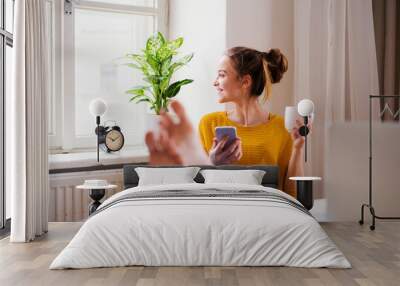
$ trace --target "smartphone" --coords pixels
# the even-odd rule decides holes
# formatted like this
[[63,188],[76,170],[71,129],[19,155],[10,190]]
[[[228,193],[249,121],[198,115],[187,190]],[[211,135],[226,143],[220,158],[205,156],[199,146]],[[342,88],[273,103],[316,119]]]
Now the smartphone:
[[224,139],[223,138],[227,137],[228,139],[227,144],[226,142],[225,147],[228,146],[234,142],[237,137],[236,131],[236,127],[232,126],[220,126],[215,128],[215,132],[218,143],[219,142]]

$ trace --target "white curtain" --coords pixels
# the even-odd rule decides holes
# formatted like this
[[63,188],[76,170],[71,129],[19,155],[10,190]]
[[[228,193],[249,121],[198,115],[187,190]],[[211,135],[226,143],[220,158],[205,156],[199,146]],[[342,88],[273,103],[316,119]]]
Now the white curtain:
[[13,54],[14,60],[13,83],[13,93],[6,99],[8,103],[7,118],[7,158],[6,156],[8,186],[11,190],[11,231],[10,242],[28,242],[48,231],[48,154],[47,131],[47,52],[45,18],[45,0],[20,0],[15,2],[14,35],[14,43]]
[[[372,0],[302,0],[294,1],[295,64],[295,75],[294,92],[295,102],[308,97],[315,103],[316,109],[313,128],[315,135],[310,137],[310,158],[306,165],[305,173],[324,178],[324,153],[329,143],[329,126],[334,122],[368,120],[369,112],[369,94],[378,94],[379,90],[374,32],[372,8]],[[320,192],[316,197],[322,197],[322,183],[318,188]],[[373,113],[378,115],[378,111]]]

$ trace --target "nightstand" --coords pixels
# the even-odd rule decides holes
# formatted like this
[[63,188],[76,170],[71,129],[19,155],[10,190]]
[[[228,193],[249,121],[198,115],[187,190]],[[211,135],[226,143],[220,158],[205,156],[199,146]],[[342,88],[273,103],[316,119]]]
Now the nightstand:
[[308,210],[312,209],[314,201],[313,198],[313,181],[320,181],[322,177],[291,177],[288,179],[296,181],[297,193],[297,200],[302,203],[304,207]]

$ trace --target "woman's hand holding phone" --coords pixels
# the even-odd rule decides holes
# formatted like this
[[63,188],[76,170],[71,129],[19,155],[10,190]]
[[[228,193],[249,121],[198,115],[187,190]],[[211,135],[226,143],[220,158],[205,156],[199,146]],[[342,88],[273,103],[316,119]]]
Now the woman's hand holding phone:
[[227,136],[220,141],[217,140],[217,138],[213,138],[213,144],[209,152],[209,156],[211,161],[214,165],[230,164],[238,160],[242,157],[242,149],[241,142],[240,138],[236,137],[236,139],[229,145],[225,146],[229,139]]

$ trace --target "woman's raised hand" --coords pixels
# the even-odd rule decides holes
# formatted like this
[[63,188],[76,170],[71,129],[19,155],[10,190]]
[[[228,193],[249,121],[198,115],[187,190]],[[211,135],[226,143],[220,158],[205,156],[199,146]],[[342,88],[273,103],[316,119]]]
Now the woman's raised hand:
[[[304,123],[300,121],[302,120],[296,119],[296,126],[292,129],[291,133],[291,137],[293,141],[293,148],[298,150],[303,148],[305,140],[305,138],[304,137],[300,135],[299,131],[300,127],[304,125]],[[312,130],[312,120],[313,119],[309,118],[307,126],[309,130],[309,134],[307,135],[310,135]]]
[[145,140],[147,146],[150,154],[149,163],[153,165],[205,165],[212,164],[201,145],[199,138],[188,118],[182,105],[177,101],[171,101],[171,107],[179,119],[178,123],[174,122],[170,115],[165,112],[160,112],[159,135],[157,136],[151,131],[146,133]]
[[[226,145],[228,138],[225,138],[218,142],[216,138],[213,139],[213,144],[209,152],[209,157],[212,163],[215,165],[230,164],[234,162],[239,160],[242,156],[242,146],[240,138],[236,138],[234,142],[227,146]],[[224,149],[225,145],[227,147]]]

